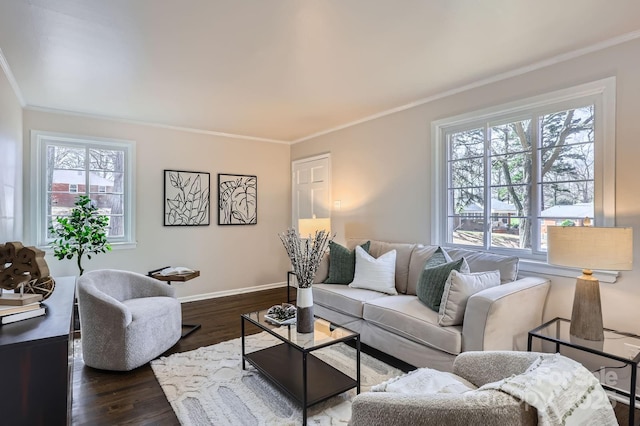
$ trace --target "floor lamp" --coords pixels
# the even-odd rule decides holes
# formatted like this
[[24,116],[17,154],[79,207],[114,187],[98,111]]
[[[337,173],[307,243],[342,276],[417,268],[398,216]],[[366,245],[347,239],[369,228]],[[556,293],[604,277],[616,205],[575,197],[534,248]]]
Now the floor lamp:
[[561,266],[583,268],[581,276],[577,277],[570,328],[570,335],[583,339],[593,341],[604,341],[602,313],[599,284],[598,279],[593,276],[592,270],[631,270],[633,257],[632,248],[633,241],[632,228],[602,227],[551,226],[547,228],[548,258],[548,263]]

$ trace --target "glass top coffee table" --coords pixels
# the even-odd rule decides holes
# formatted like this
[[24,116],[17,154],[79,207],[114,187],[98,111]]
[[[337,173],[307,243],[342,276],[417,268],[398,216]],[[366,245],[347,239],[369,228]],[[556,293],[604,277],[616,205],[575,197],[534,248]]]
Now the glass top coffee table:
[[[295,324],[279,326],[271,323],[265,319],[266,310],[241,315],[242,341],[242,366],[244,371],[247,361],[282,390],[302,405],[303,425],[307,423],[307,408],[355,387],[357,393],[360,393],[360,334],[316,317],[313,333],[297,333]],[[356,379],[351,377],[313,355],[313,351],[342,342],[354,341],[356,348]],[[250,353],[245,353],[245,339],[252,337],[245,334],[247,321],[279,339],[282,343]]]

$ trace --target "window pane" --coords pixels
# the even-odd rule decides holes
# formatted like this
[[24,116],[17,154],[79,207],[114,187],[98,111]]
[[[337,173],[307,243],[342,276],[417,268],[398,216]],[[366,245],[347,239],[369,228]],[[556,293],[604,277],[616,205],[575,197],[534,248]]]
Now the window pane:
[[491,246],[506,248],[531,248],[531,239],[529,234],[532,205],[530,197],[530,188],[532,172],[532,141],[531,128],[532,120],[521,120],[491,127],[491,171],[490,175],[491,195]]
[[124,172],[124,151],[119,150],[99,149],[89,149],[90,161],[90,169],[93,171],[112,171]]
[[451,243],[477,246],[484,246],[484,220],[482,216],[466,215],[458,215],[449,218],[450,240]]
[[521,223],[524,223],[525,218],[511,215],[497,214],[491,217],[491,247],[510,248],[516,249],[520,248],[520,237],[519,228]]
[[592,106],[562,111],[542,116],[541,123],[542,147],[540,151],[540,196],[541,200],[540,211],[540,250],[546,250],[547,226],[553,225],[572,226],[581,226],[585,217],[593,220],[595,212],[594,207],[594,122],[594,107]]
[[452,162],[450,164],[451,188],[469,187],[484,187],[484,160],[481,158],[473,158],[475,159],[470,159]]
[[57,169],[74,170],[83,170],[85,167],[85,149],[65,146],[47,145],[47,161],[49,170]]
[[106,215],[110,217],[109,232],[109,236],[120,236],[124,235],[124,224],[121,216],[124,214],[124,196],[116,194],[92,194],[91,199],[98,208],[98,212],[103,215]]
[[[592,219],[594,210],[593,201],[594,186],[593,181],[581,182],[554,183],[541,185],[542,197],[543,201],[541,213],[541,217],[552,216],[570,217],[588,214]],[[570,211],[579,211],[581,214],[576,214],[570,213],[559,215],[553,212],[568,212]]]
[[457,188],[449,191],[452,204],[450,207],[449,215],[458,214],[463,214],[484,215],[484,203],[483,188]]
[[455,133],[452,133],[449,137],[449,157],[451,160],[455,160],[473,157],[482,157],[484,154],[484,130],[481,128]]
[[116,238],[124,236],[124,216],[109,216],[109,226],[107,232],[107,236],[111,238]]
[[583,142],[594,142],[594,105],[584,107],[561,111],[551,114],[543,115],[541,119],[542,148],[552,148],[561,146],[565,144],[571,144]]

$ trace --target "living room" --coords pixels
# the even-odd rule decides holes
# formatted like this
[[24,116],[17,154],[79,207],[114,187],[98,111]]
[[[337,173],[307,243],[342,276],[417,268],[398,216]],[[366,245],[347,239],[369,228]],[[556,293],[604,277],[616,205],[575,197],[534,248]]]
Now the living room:
[[[38,56],[34,41],[23,33],[41,12],[50,24],[65,25],[64,16],[76,17],[78,23],[88,19],[70,5],[62,12],[39,1],[33,16],[23,17],[24,9],[13,0],[0,7],[0,65],[0,165],[8,192],[3,193],[0,226],[0,241],[22,241],[27,245],[37,245],[33,132],[67,135],[135,142],[134,233],[130,244],[87,261],[87,270],[111,268],[143,273],[167,265],[184,265],[201,271],[199,279],[173,285],[182,304],[283,287],[290,264],[277,235],[292,225],[291,162],[329,152],[331,160],[331,200],[341,202],[331,211],[332,230],[341,244],[351,237],[428,244],[434,242],[434,178],[432,173],[433,123],[448,118],[615,77],[615,226],[640,227],[640,201],[635,190],[635,160],[640,154],[640,122],[635,115],[640,109],[640,32],[633,18],[637,16],[637,6],[604,6],[589,2],[593,16],[608,22],[592,35],[577,28],[592,25],[576,19],[557,48],[547,40],[546,49],[480,73],[461,74],[436,90],[399,94],[396,102],[370,100],[366,113],[354,116],[342,107],[339,91],[318,101],[335,104],[347,119],[318,113],[300,116],[287,127],[285,119],[271,122],[260,115],[263,110],[246,107],[246,115],[226,116],[223,105],[216,104],[216,123],[207,123],[206,113],[186,119],[186,110],[207,110],[208,104],[194,94],[194,100],[180,93],[197,93],[197,89],[188,85],[190,79],[202,78],[199,70],[172,77],[185,87],[164,92],[159,85],[145,89],[158,97],[135,99],[132,86],[144,84],[144,75],[115,77],[125,70],[110,70],[90,79],[67,50],[60,57],[76,65],[52,71],[74,71],[66,76],[49,72],[50,80],[42,78],[52,63]],[[210,172],[212,189],[218,173],[253,175],[258,177],[258,218],[255,226],[217,226],[215,209],[209,226],[163,227],[163,169]],[[631,269],[600,285],[604,327],[640,335],[640,322],[634,307],[640,302],[640,273]],[[523,263],[521,272],[550,278],[551,284],[542,319],[570,318],[576,278],[541,273]],[[78,275],[74,261],[58,261],[48,252],[46,258],[53,277]],[[104,85],[72,109],[72,101],[83,98],[85,80]],[[487,56],[506,56],[499,37],[485,47]],[[83,61],[97,61],[99,48],[88,44],[71,52],[88,52]],[[235,75],[211,83],[224,99],[230,97],[225,81],[234,82]],[[149,112],[146,119],[121,114],[132,103]],[[520,49],[525,50],[536,44],[534,32],[547,29],[531,27]],[[400,27],[412,12],[394,14],[388,32]],[[270,82],[244,70],[237,72],[253,83],[268,86]],[[260,92],[272,94],[275,111],[282,107],[276,85]],[[447,67],[447,61],[455,59],[442,54],[430,67]],[[135,52],[127,51],[128,56],[115,58],[131,66]],[[261,57],[256,53],[245,67],[255,66]],[[378,13],[392,13],[380,1]],[[69,104],[64,97],[53,98],[55,92],[69,95]],[[53,37],[42,27],[38,37]],[[143,45],[135,48],[158,49],[154,44]],[[21,51],[29,51],[30,59],[23,58]],[[581,36],[572,42],[572,30]],[[350,75],[354,83],[363,76]],[[37,63],[42,73],[33,71]]]

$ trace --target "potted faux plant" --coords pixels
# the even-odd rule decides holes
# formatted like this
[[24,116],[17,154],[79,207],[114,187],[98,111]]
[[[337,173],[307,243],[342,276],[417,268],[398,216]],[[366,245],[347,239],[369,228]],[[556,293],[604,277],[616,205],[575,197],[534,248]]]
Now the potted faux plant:
[[54,256],[59,260],[76,258],[80,277],[84,271],[82,260],[84,255],[91,260],[91,255],[110,251],[111,247],[107,241],[107,231],[109,220],[107,216],[99,214],[97,208],[86,195],[81,195],[77,199],[69,217],[57,217],[54,224],[48,229],[55,238],[51,245],[54,251]]
[[333,239],[326,230],[316,231],[315,237],[303,238],[301,239],[295,229],[288,229],[287,231],[279,235],[291,262],[298,284],[296,322],[296,328],[298,332],[303,333],[313,332],[314,328],[314,323],[312,289],[311,287],[320,264],[327,249],[329,241]]
[[[66,217],[57,217],[54,224],[48,229],[55,240],[50,244],[54,251],[54,256],[59,260],[76,258],[80,277],[84,271],[82,260],[84,255],[91,260],[91,254],[103,253],[112,249],[107,240],[107,231],[109,220],[107,216],[99,214],[97,208],[86,195],[80,195],[75,202],[70,215]],[[77,302],[74,303],[74,331],[80,331],[80,325]]]

